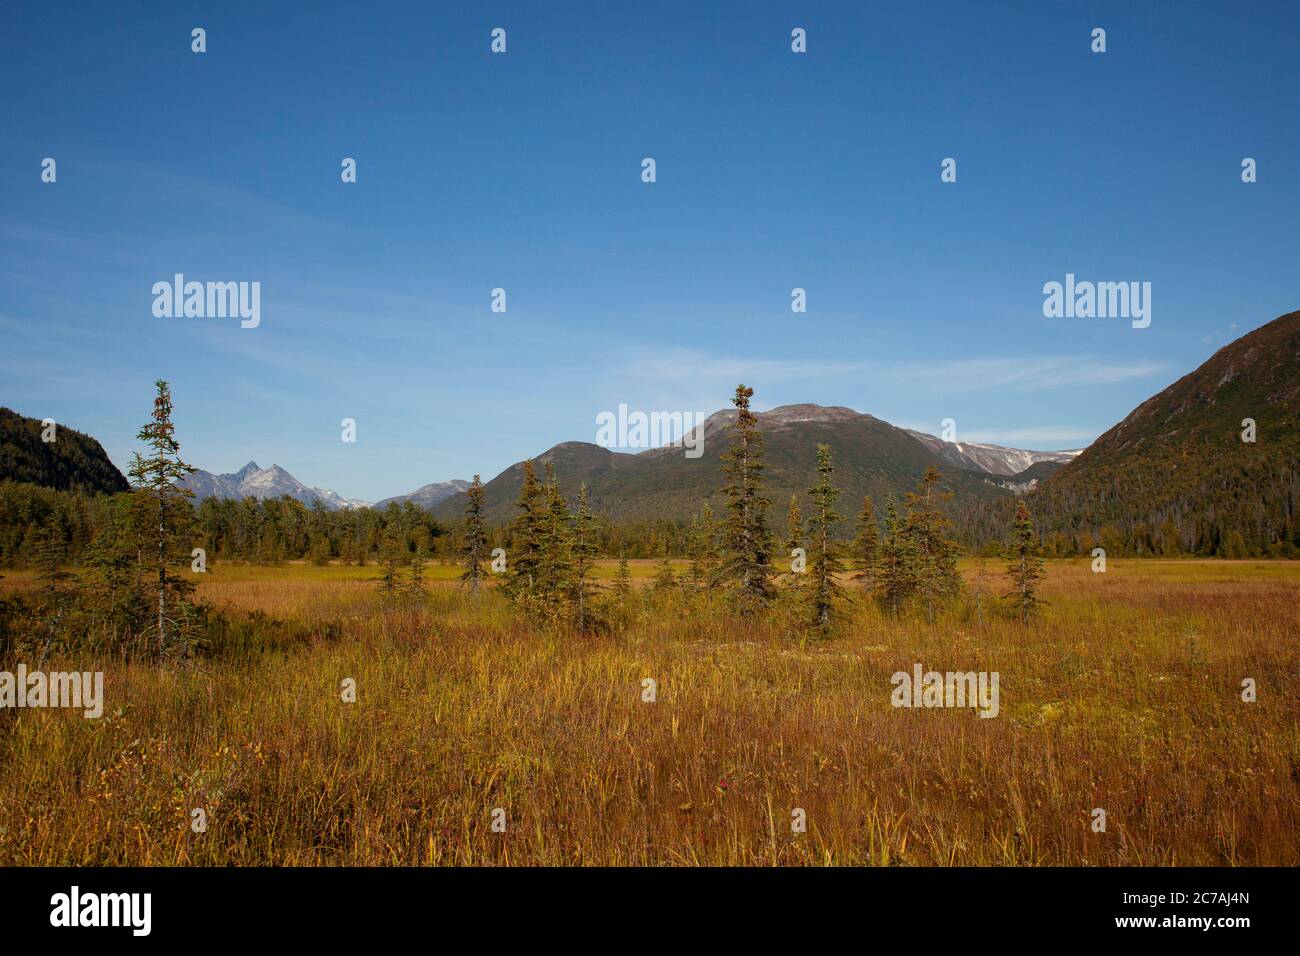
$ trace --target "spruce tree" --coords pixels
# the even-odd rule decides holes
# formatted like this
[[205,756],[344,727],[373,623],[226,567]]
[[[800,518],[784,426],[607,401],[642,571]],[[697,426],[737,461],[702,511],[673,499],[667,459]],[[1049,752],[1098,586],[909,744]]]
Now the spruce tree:
[[584,482],[580,487],[576,510],[573,519],[573,543],[572,547],[573,565],[573,599],[576,625],[580,634],[587,628],[591,611],[591,597],[594,586],[592,581],[597,553],[597,523],[589,505],[587,486]]
[[170,650],[169,635],[178,645],[184,637],[191,610],[188,600],[194,586],[175,569],[189,562],[191,548],[186,536],[194,517],[189,500],[193,493],[175,484],[196,470],[181,459],[172,418],[173,406],[168,383],[157,379],[152,418],[139,431],[137,438],[148,446],[150,455],[146,458],[135,452],[128,472],[133,484],[136,512],[143,525],[139,564],[156,596],[156,614],[153,625],[155,650],[160,657]]
[[548,624],[560,624],[566,621],[574,605],[575,580],[574,573],[573,536],[569,511],[558,484],[553,463],[548,463],[546,467],[547,480],[544,491],[544,511],[542,515],[540,543],[538,557],[536,595],[542,620]]
[[546,510],[545,490],[538,479],[532,461],[525,461],[523,465],[523,479],[517,506],[520,512],[512,527],[510,553],[508,557],[506,585],[508,594],[519,605],[527,607],[534,598]]
[[1012,533],[1012,540],[1008,558],[1007,572],[1013,586],[1012,590],[1006,595],[1023,622],[1027,622],[1039,609],[1043,603],[1037,595],[1038,586],[1045,575],[1044,561],[1040,555],[1038,538],[1033,525],[1032,516],[1025,502],[1021,499],[1017,504]]
[[887,500],[884,535],[880,548],[879,573],[879,588],[880,598],[885,607],[896,614],[916,591],[918,571],[918,554],[916,546],[899,514],[894,500],[891,495]]
[[625,554],[621,552],[614,585],[614,592],[620,602],[624,604],[631,595],[630,572]]
[[385,531],[380,551],[381,576],[380,581],[380,592],[387,599],[394,599],[398,594],[400,589],[399,576],[402,559],[402,553],[395,527],[391,525]]
[[840,517],[833,508],[840,491],[833,486],[833,467],[829,446],[820,444],[817,451],[818,482],[808,492],[814,509],[809,520],[809,553],[810,560],[807,589],[810,626],[823,636],[832,630],[835,616],[844,598],[843,591],[837,579],[843,568],[833,536],[833,529]]
[[691,583],[696,591],[706,591],[716,583],[719,561],[717,537],[717,527],[711,507],[706,502],[702,507],[700,515],[692,520],[688,533],[688,554],[691,562],[689,572]]
[[916,590],[931,621],[937,606],[942,599],[961,593],[962,581],[956,565],[957,545],[949,536],[952,523],[941,509],[942,504],[952,498],[953,494],[939,490],[940,474],[932,465],[925,472],[918,490],[906,494],[907,514],[904,524],[906,533],[915,546],[917,563]]
[[763,444],[756,417],[749,408],[753,390],[743,385],[738,385],[733,401],[738,413],[732,430],[733,444],[723,455],[723,472],[726,480],[723,491],[727,498],[728,514],[724,531],[724,554],[722,575],[731,588],[741,612],[751,611],[768,602],[773,595],[770,535],[766,523],[766,513],[770,502],[762,496]]
[[673,570],[670,559],[666,556],[659,563],[653,586],[655,593],[662,596],[675,592],[678,586],[678,582]]
[[871,496],[865,496],[855,527],[855,536],[851,545],[851,553],[856,566],[855,580],[859,582],[864,591],[870,592],[875,588],[880,547],[879,536],[879,528]]
[[415,597],[420,597],[425,595],[424,577],[427,561],[423,544],[417,546],[410,560],[410,576],[407,588],[409,593]]
[[488,541],[483,515],[485,492],[479,475],[475,474],[468,490],[468,502],[466,508],[466,525],[462,540],[462,552],[464,569],[460,579],[469,586],[471,595],[477,597],[480,587],[487,575],[483,566],[488,557]]

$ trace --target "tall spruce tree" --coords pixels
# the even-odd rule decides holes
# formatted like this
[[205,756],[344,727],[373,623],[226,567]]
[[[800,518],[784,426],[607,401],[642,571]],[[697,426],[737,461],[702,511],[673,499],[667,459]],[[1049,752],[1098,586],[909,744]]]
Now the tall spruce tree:
[[810,560],[806,593],[811,627],[823,636],[831,632],[844,598],[843,590],[836,577],[844,570],[833,537],[833,529],[840,517],[833,508],[840,491],[833,486],[833,466],[829,446],[820,444],[817,451],[818,482],[808,492],[813,508],[809,521],[809,556]]
[[738,413],[732,429],[733,444],[722,456],[728,512],[724,530],[724,553],[722,575],[730,586],[741,611],[751,611],[768,602],[773,597],[771,554],[772,544],[766,521],[766,513],[770,503],[762,494],[763,480],[763,444],[756,417],[750,409],[753,390],[741,384],[737,386],[733,401]]
[[196,470],[181,459],[172,419],[173,405],[168,383],[160,379],[155,382],[156,391],[152,418],[140,429],[137,438],[149,447],[148,458],[135,452],[128,473],[132,481],[142,535],[140,554],[141,569],[156,594],[156,615],[154,619],[154,648],[160,657],[169,651],[169,636],[179,647],[183,642],[191,610],[188,599],[194,588],[176,569],[189,561],[191,548],[187,536],[195,516],[188,500],[193,493],[175,484]]
[[510,554],[508,558],[506,584],[508,596],[519,605],[527,607],[533,598],[537,584],[536,579],[540,560],[544,523],[546,519],[546,501],[545,490],[537,477],[532,461],[525,461],[523,465],[523,479],[517,506],[520,512],[512,526]]
[[942,505],[953,497],[952,493],[942,491],[939,486],[942,475],[932,466],[926,469],[917,492],[908,492],[906,496],[907,515],[904,523],[906,534],[915,546],[917,565],[916,592],[932,621],[938,602],[962,592],[962,581],[956,565],[958,545],[949,536],[952,523],[942,510]]
[[890,611],[896,613],[900,611],[908,599],[916,592],[918,571],[918,556],[916,546],[899,514],[895,500],[891,496],[887,499],[884,535],[880,548],[878,571],[880,601]]
[[575,603],[574,598],[575,583],[574,574],[573,535],[570,512],[560,490],[553,463],[547,463],[540,545],[538,558],[536,595],[541,619],[548,624],[566,624]]
[[468,501],[465,512],[466,520],[461,552],[463,558],[464,570],[461,576],[462,582],[468,585],[471,595],[476,597],[486,575],[484,564],[488,557],[488,540],[483,515],[485,494],[480,475],[475,474],[472,482],[467,491]]
[[1024,501],[1020,499],[1013,522],[1012,541],[1008,556],[1007,572],[1014,588],[1006,595],[1022,622],[1026,622],[1037,613],[1043,603],[1037,594],[1038,586],[1045,575],[1044,561],[1040,555],[1038,538],[1033,525],[1032,515]]
[[878,524],[873,502],[870,496],[864,496],[862,507],[857,518],[854,538],[851,545],[851,554],[856,567],[854,578],[866,592],[870,593],[876,585],[880,546]]

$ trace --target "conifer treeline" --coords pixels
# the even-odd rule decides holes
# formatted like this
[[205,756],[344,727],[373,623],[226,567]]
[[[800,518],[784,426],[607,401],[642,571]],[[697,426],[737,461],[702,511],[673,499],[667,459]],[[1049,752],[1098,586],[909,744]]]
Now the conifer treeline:
[[[309,507],[290,497],[261,500],[208,498],[194,505],[193,546],[204,548],[214,561],[229,560],[270,564],[294,560],[362,565],[383,560],[385,544],[394,530],[411,556],[422,548],[431,559],[457,560],[464,522],[444,523],[409,502],[384,508],[329,511],[319,504]],[[55,490],[31,484],[0,481],[0,567],[37,567],[50,541],[62,565],[84,564],[86,549],[99,530],[110,525],[115,507],[114,496]],[[687,556],[690,544],[691,527],[665,520],[614,525],[599,519],[593,531],[598,555],[637,559]],[[509,528],[484,528],[488,551],[509,541]]]
[[[289,497],[265,500],[208,498],[197,504],[185,503],[193,511],[191,547],[202,547],[213,561],[224,559],[263,563],[302,560],[359,564],[380,560],[390,535],[397,533],[404,548],[413,554],[422,547],[432,556],[453,557],[454,547],[442,525],[421,509],[408,503],[379,510],[329,511],[318,505],[310,508]],[[112,524],[114,513],[131,494],[108,496],[56,490],[12,482],[0,482],[0,567],[34,567],[39,563],[47,541],[51,541],[62,564],[84,564],[87,547],[98,533]]]
[[[1043,553],[1050,557],[1089,556],[1095,548],[1103,548],[1109,557],[1141,557],[1300,558],[1300,465],[1288,447],[1245,467],[1233,459],[1230,449],[1206,451],[1205,459],[1190,463],[1160,461],[1106,485],[1099,482],[1085,488],[1047,483],[1030,494]],[[1006,527],[1015,520],[1016,501],[1001,498],[969,505],[957,515],[959,538],[978,553],[993,555],[1001,551]],[[1180,467],[1194,472],[1198,479],[1187,487],[1174,488],[1161,477]]]

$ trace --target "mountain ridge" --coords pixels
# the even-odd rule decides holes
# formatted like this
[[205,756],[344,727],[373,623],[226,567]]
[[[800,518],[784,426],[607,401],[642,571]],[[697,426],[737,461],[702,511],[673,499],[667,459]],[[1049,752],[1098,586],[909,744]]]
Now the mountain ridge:
[[[963,456],[959,465],[939,454],[934,445],[877,417],[845,407],[799,403],[756,413],[766,452],[767,494],[773,503],[772,522],[782,522],[791,495],[802,499],[814,479],[817,444],[829,444],[835,457],[837,482],[844,494],[840,505],[847,525],[860,506],[863,495],[871,494],[882,511],[886,495],[900,496],[915,487],[928,466],[944,472],[944,485],[961,502],[1010,494],[997,480],[1007,476],[990,472]],[[707,502],[717,514],[724,508],[720,454],[730,444],[726,431],[738,413],[727,408],[709,415],[696,430],[704,439],[700,458],[685,459],[685,449],[695,443],[678,442],[637,452],[619,451],[586,442],[561,442],[531,458],[540,472],[547,463],[554,463],[562,493],[571,498],[585,482],[593,510],[612,520],[664,519],[685,522]],[[485,484],[485,515],[490,524],[510,521],[521,483],[524,460],[519,460]],[[458,493],[433,506],[434,517],[453,521],[462,514],[467,496]]]
[[369,507],[369,503],[355,499],[348,499],[331,490],[307,486],[277,464],[263,470],[255,461],[250,461],[234,473],[215,474],[199,468],[185,478],[177,482],[178,486],[193,492],[195,501],[200,502],[210,497],[239,500],[250,497],[262,500],[287,496],[309,506],[318,500],[329,510],[349,510],[361,507]]
[[391,504],[400,505],[409,502],[427,510],[454,494],[465,492],[470,486],[470,482],[460,479],[452,479],[447,481],[429,483],[408,494],[395,496],[381,500],[370,506],[375,509],[382,509]]

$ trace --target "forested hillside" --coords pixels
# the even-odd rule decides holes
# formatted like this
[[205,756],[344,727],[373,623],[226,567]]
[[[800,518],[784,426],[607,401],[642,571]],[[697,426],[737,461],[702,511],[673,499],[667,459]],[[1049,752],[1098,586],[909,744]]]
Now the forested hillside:
[[[1142,555],[1294,556],[1300,553],[1300,528],[1296,513],[1300,498],[1300,311],[1276,319],[1219,350],[1202,366],[1143,403],[1072,462],[1032,492],[1029,499],[1049,552],[1084,553],[1099,545],[1111,553]],[[1004,503],[969,509],[960,526],[969,543],[985,541],[1005,524],[1011,509]]]
[[40,419],[25,417],[7,408],[0,407],[0,481],[8,480],[35,484],[52,489],[112,493],[128,490],[128,481],[110,460],[97,439],[57,423],[48,430],[54,441],[43,441],[43,431],[47,430]]

